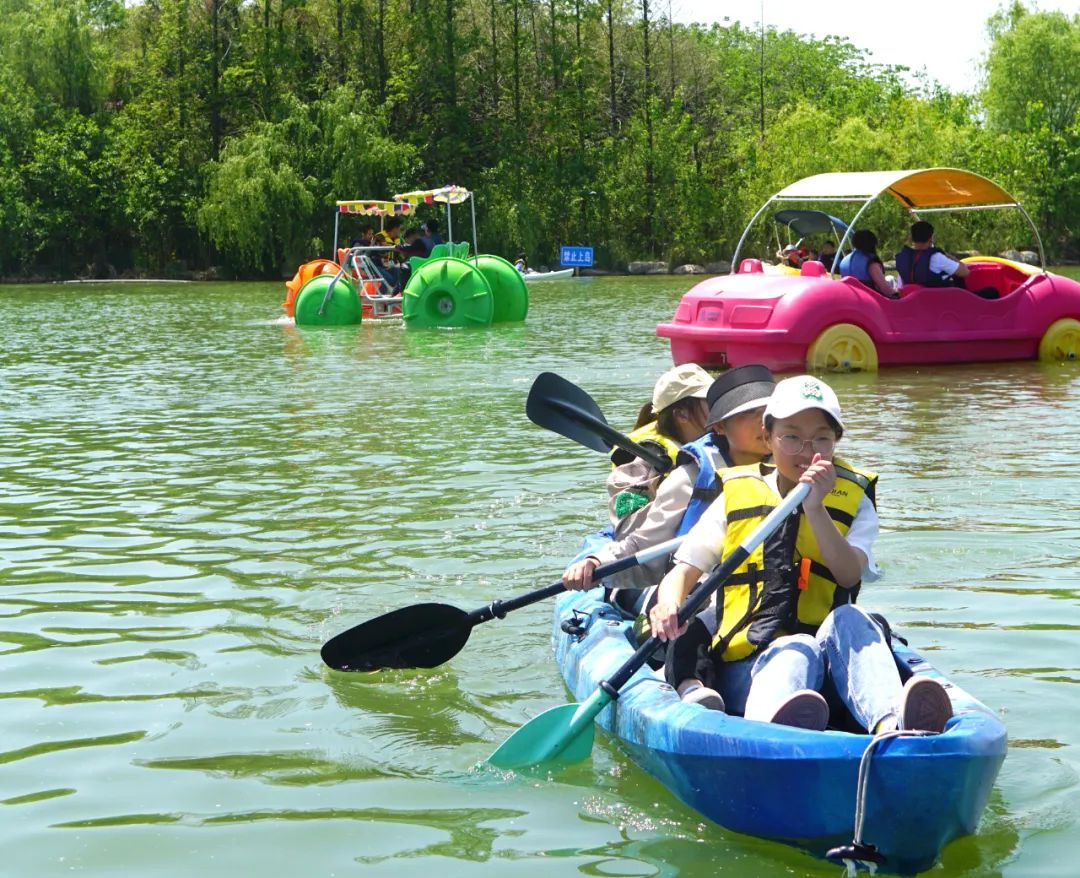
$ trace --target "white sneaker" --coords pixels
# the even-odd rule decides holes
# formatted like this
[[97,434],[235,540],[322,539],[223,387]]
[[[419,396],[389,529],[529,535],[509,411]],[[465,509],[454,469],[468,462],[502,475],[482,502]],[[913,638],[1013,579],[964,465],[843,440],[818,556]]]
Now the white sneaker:
[[771,723],[818,731],[824,730],[828,724],[829,710],[826,700],[821,694],[812,690],[806,689],[795,692],[784,701],[770,719]]
[[715,690],[711,688],[703,686],[696,686],[680,696],[682,701],[689,704],[698,704],[710,710],[725,711],[725,704],[721,695]]
[[938,733],[943,732],[947,722],[953,715],[952,705],[948,694],[942,685],[934,679],[921,676],[912,676],[904,686],[901,700],[899,726],[903,730],[917,730]]

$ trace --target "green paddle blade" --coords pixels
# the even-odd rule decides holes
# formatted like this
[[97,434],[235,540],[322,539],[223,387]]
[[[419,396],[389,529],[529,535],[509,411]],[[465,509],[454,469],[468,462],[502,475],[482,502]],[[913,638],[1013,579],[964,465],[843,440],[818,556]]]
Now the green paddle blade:
[[425,603],[403,608],[368,621],[336,636],[324,644],[321,650],[322,659],[330,668],[349,671],[371,671],[384,669],[421,668],[437,667],[457,654],[469,638],[474,623],[465,612],[453,606],[435,603]]
[[608,694],[599,689],[583,704],[568,704],[549,709],[531,720],[515,732],[489,756],[488,762],[497,768],[514,769],[546,764],[569,764],[582,761],[591,754],[594,737],[593,720],[611,700]]

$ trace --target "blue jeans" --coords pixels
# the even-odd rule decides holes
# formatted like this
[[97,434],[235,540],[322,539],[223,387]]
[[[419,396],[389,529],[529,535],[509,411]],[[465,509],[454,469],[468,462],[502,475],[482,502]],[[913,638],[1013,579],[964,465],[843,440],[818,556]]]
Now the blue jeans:
[[393,265],[385,266],[376,262],[375,267],[385,280],[389,287],[389,292],[392,294],[399,286],[400,277],[398,267]]
[[842,605],[826,617],[815,636],[800,634],[778,638],[761,653],[740,661],[719,663],[717,668],[719,689],[730,714],[742,714],[748,719],[769,721],[786,698],[803,688],[821,691],[827,673],[840,699],[861,725],[871,731],[883,718],[898,713],[902,687],[894,659],[881,630],[865,612],[853,605]]

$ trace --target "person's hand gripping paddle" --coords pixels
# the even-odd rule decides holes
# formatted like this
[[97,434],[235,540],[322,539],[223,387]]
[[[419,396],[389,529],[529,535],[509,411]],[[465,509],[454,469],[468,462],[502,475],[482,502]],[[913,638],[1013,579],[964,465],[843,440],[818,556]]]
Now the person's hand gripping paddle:
[[[467,612],[450,605],[438,603],[422,603],[402,608],[372,619],[336,635],[322,646],[321,655],[325,664],[337,670],[352,671],[371,671],[395,668],[434,668],[450,660],[463,648],[473,627],[565,591],[566,585],[560,580],[548,586],[505,601],[496,599],[486,606]],[[599,582],[605,577],[664,556],[676,550],[684,538],[678,537],[632,555],[597,567],[593,573],[593,582]]]
[[[609,703],[618,698],[619,691],[644,664],[660,643],[659,637],[653,636],[638,648],[631,658],[607,680],[602,681],[592,695],[583,703],[562,705],[548,710],[534,718],[511,735],[487,760],[490,764],[502,769],[520,769],[547,763],[572,763],[584,759],[591,753],[594,735],[594,719]],[[680,626],[688,622],[702,608],[709,598],[744,562],[751,552],[769,536],[799,505],[811,489],[809,485],[800,483],[793,488],[783,500],[710,575],[696,586],[680,609],[678,615]]]

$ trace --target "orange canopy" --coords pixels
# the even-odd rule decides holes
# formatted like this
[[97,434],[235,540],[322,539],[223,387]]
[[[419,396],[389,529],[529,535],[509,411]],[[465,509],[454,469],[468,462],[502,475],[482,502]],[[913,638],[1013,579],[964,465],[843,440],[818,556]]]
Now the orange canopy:
[[777,193],[771,200],[866,201],[887,192],[909,209],[945,208],[971,206],[1009,206],[1018,204],[1012,196],[989,179],[965,170],[950,168],[933,168],[918,170],[902,170],[819,174],[799,180]]

